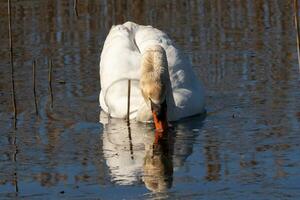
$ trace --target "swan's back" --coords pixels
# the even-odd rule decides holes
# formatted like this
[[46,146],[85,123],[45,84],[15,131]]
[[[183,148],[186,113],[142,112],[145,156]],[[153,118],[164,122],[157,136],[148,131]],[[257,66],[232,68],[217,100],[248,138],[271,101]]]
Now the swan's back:
[[135,105],[139,104],[143,100],[139,97],[140,93],[139,89],[138,82],[140,75],[139,70],[141,54],[140,54],[133,41],[134,36],[133,32],[123,25],[119,25],[112,27],[105,41],[100,60],[100,80],[101,84],[100,103],[102,109],[113,117],[122,118],[126,117],[127,111],[127,80],[132,78],[131,99],[131,111],[138,109]]
[[[113,117],[121,118],[125,118],[127,114],[127,80],[132,79],[131,95],[130,118],[135,118],[139,110],[144,109],[147,111],[147,107],[141,93],[139,86],[139,82],[141,75],[140,67],[142,55],[148,47],[159,45],[164,48],[167,58],[169,75],[173,92],[172,97],[174,105],[168,107],[168,119],[172,121],[185,117],[197,114],[203,111],[204,107],[204,101],[203,90],[201,84],[197,78],[187,57],[178,50],[168,36],[163,32],[150,26],[144,26],[138,25],[132,22],[126,22],[126,23],[112,27],[105,41],[101,55],[100,68],[101,89],[100,96],[100,104],[102,109]],[[152,116],[147,114],[147,117]]]

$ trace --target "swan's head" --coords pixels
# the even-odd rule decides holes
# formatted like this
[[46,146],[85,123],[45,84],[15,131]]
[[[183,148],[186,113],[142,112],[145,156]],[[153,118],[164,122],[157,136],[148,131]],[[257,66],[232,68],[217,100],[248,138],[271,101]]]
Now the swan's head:
[[168,66],[167,61],[166,54],[163,48],[158,45],[156,45],[146,49],[142,56],[141,65],[141,73],[140,86],[142,94],[147,104],[151,109],[156,130],[161,132],[165,131],[168,127],[167,116],[167,100],[166,98],[168,78]]

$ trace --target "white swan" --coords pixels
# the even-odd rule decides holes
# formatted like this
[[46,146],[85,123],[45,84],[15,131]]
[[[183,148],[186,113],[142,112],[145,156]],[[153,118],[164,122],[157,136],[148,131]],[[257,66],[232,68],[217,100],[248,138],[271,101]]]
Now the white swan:
[[127,80],[131,78],[130,118],[145,122],[150,121],[154,118],[156,129],[164,129],[166,125],[166,120],[171,121],[175,121],[182,118],[198,114],[204,111],[204,92],[201,84],[194,72],[188,58],[178,50],[168,36],[163,32],[151,26],[144,26],[136,24],[132,22],[127,22],[121,25],[117,25],[112,27],[105,41],[101,55],[100,66],[100,72],[101,90],[99,98],[101,108],[112,117],[119,118],[125,118],[127,115]]

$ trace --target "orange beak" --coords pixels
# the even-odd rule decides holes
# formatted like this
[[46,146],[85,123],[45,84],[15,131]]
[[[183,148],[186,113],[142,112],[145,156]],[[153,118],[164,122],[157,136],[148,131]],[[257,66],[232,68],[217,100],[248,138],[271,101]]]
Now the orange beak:
[[158,117],[157,113],[153,112],[152,111],[154,123],[156,131],[161,132],[163,132],[167,130],[168,129],[167,114],[168,113],[164,113],[164,116],[162,117]]
[[153,119],[156,131],[161,132],[163,132],[167,130],[168,129],[167,112],[167,105],[165,100],[162,104],[154,104],[151,100],[151,108],[153,116]]

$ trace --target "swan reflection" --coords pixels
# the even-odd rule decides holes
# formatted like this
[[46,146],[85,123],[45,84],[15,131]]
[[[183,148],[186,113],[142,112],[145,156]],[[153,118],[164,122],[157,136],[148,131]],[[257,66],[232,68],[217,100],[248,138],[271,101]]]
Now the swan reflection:
[[[124,120],[108,118],[105,113],[100,113],[100,122],[104,124],[104,129],[102,137],[103,143],[103,152],[112,182],[121,185],[133,185],[143,182],[148,189],[154,192],[160,192],[171,188],[173,180],[173,171],[183,166],[186,159],[192,152],[194,141],[198,134],[192,131],[191,127],[188,127],[190,123],[181,123],[174,126],[169,132],[159,139],[152,126],[132,121],[128,127],[127,123]],[[195,120],[199,121],[198,125],[201,124],[201,119]]]

